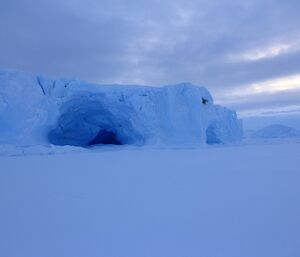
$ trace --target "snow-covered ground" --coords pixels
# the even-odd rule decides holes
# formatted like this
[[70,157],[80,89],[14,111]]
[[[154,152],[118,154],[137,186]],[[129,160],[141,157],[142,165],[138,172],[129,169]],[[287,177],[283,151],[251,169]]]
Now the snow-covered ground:
[[0,256],[7,257],[254,257],[300,257],[300,155],[300,143],[292,140],[273,143],[264,142],[231,146],[186,147],[185,149],[168,148],[164,149],[156,148],[114,146],[90,150],[78,150],[79,148],[58,148],[44,147],[44,152],[40,149],[28,148],[27,156],[0,156]]

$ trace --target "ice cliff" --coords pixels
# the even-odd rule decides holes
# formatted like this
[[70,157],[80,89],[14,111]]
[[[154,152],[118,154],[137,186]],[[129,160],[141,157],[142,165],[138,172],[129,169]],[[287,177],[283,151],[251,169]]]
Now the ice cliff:
[[132,144],[136,145],[155,144],[202,144],[229,143],[239,141],[242,136],[242,128],[235,112],[214,104],[210,93],[204,88],[185,83],[170,86],[156,87],[109,85],[102,85],[92,84],[76,80],[61,79],[57,80],[48,79],[42,76],[33,76],[20,71],[0,71],[0,144],[23,144],[32,145],[45,144],[85,146],[97,144]]

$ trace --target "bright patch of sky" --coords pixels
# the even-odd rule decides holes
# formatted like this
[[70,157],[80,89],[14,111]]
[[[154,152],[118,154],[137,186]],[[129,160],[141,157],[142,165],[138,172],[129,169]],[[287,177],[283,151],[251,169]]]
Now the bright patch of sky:
[[224,99],[227,99],[227,101],[241,101],[241,97],[253,95],[266,94],[274,94],[283,91],[289,91],[300,90],[300,74],[296,74],[298,75],[295,75],[279,78],[269,80],[260,82],[255,82],[248,85],[243,85],[243,87],[239,87],[234,89],[230,89],[228,92],[224,91],[221,93]]
[[282,43],[274,44],[264,47],[259,47],[245,51],[244,52],[231,55],[229,55],[229,59],[232,61],[256,61],[267,58],[273,58],[280,55],[299,51],[300,49],[300,40],[296,40],[292,42],[286,42]]

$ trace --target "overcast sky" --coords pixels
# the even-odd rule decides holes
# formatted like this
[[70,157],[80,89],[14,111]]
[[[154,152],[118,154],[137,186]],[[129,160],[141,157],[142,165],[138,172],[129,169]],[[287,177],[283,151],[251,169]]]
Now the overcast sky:
[[294,0],[126,0],[0,0],[0,68],[18,69],[34,73],[42,73],[52,77],[74,77],[89,81],[101,83],[116,83],[158,85],[188,82],[206,86],[213,94],[217,102],[237,109],[242,116],[283,114],[299,115],[300,109],[300,0]]

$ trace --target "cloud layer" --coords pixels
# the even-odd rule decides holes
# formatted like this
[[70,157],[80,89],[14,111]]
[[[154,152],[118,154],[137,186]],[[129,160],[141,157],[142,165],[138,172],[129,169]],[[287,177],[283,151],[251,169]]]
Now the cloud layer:
[[[233,91],[248,89],[255,83],[272,88],[272,81],[292,77],[300,74],[300,21],[299,17],[300,1],[296,0],[244,0],[193,0],[189,1],[177,0],[142,0],[101,0],[59,0],[46,1],[30,0],[5,0],[0,2],[0,67],[18,69],[33,72],[44,73],[54,77],[69,76],[101,83],[139,83],[153,85],[168,84],[187,81],[206,86],[221,100]],[[238,109],[251,108],[265,101],[270,108],[286,105],[296,105],[297,99],[286,92],[284,96],[280,98],[282,92],[274,92],[271,94],[259,93],[253,101],[252,94],[241,103],[226,98],[228,105]],[[299,92],[299,84],[288,90]]]

